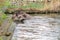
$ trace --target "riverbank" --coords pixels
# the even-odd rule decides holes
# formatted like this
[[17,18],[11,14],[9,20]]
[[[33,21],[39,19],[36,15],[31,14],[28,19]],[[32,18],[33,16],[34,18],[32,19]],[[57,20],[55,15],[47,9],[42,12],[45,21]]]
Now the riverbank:
[[10,40],[13,32],[14,30],[15,25],[14,27],[14,25],[16,24],[12,23],[11,15],[7,15],[7,17],[2,23],[0,27],[0,39],[3,40]]

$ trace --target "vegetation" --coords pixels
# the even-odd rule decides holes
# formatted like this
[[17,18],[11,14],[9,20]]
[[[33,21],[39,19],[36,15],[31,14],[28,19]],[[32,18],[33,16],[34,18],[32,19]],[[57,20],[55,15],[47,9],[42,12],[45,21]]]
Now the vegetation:
[[1,36],[0,39],[1,40],[3,40]]
[[7,17],[7,15],[1,12],[0,15],[0,27],[3,22]]
[[32,2],[24,6],[22,6],[20,7],[25,9],[30,8],[34,8],[39,9],[44,8],[44,3],[38,3],[34,2],[36,3]]
[[[0,27],[3,22],[7,17],[6,13],[5,15],[4,12],[10,5],[10,2],[8,0],[4,1],[5,0],[0,0],[1,4],[0,2]],[[1,1],[2,1],[2,2],[1,3]]]

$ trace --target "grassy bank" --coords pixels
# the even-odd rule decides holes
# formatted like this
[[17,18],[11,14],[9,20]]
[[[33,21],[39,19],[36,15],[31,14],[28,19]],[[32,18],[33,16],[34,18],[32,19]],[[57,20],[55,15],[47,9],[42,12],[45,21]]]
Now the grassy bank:
[[0,12],[0,27],[1,25],[6,18],[7,18],[7,15],[2,12]]
[[0,39],[1,40],[3,40],[1,36]]

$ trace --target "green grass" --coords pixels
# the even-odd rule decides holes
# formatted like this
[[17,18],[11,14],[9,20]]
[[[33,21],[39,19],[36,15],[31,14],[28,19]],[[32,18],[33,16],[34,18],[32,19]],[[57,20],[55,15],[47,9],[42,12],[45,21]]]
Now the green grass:
[[5,18],[6,20],[7,16],[6,14],[2,14],[0,17],[3,21]]
[[1,40],[3,40],[1,36],[0,39]]
[[0,17],[0,27],[3,22],[7,17],[7,15],[3,13],[0,13],[1,14]]
[[30,3],[25,6],[21,6],[21,8],[27,9],[28,8],[34,8],[39,9],[44,8],[44,3],[34,3],[32,2]]

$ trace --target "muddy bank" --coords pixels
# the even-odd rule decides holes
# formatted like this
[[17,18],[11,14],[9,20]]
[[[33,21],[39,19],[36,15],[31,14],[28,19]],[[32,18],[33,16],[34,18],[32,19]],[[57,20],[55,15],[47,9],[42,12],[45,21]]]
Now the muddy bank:
[[[8,14],[14,14],[14,12],[18,11],[16,10],[25,12],[29,14],[36,14],[34,13],[40,14],[44,14],[48,13],[46,14],[53,13],[60,13],[60,10],[56,9],[49,10],[49,9],[44,10],[43,8],[43,10],[35,9],[12,9],[8,10],[9,9],[5,10],[5,12],[3,13]],[[12,11],[11,12],[11,10],[12,10]]]

